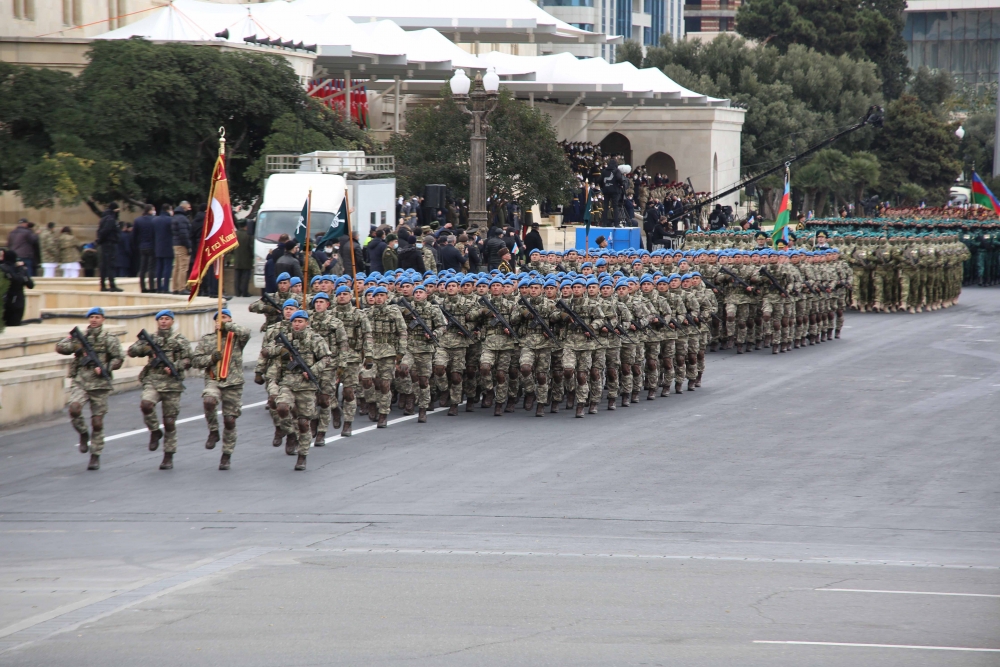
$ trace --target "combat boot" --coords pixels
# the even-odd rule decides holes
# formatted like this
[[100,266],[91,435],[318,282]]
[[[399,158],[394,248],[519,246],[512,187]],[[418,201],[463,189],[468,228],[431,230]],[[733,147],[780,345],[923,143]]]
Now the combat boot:
[[89,433],[85,432],[78,435],[80,436],[79,443],[79,451],[82,453],[87,453],[89,450],[89,444],[90,438]]
[[709,348],[709,352],[716,352],[718,349],[718,343],[713,341],[712,343],[711,341]]
[[494,407],[493,416],[497,417],[502,416],[504,409],[501,403],[497,402]]
[[367,404],[368,410],[368,415],[369,419],[373,422],[377,421],[378,417],[378,408],[376,402],[371,402]]
[[415,395],[411,393],[412,394],[406,394],[405,398],[404,411],[404,415],[414,415]]
[[220,441],[220,438],[218,430],[210,430],[208,437],[205,444],[205,448],[210,450],[215,448],[216,444]]
[[150,432],[149,451],[155,451],[158,449],[160,440],[163,436],[163,432],[159,429],[156,429]]
[[545,412],[546,405],[540,402],[536,405],[535,417],[543,417]]
[[608,400],[608,410],[616,410],[616,399],[613,397],[609,397]]
[[675,380],[674,387],[675,393],[678,394],[682,394],[683,392],[683,381],[681,380]]
[[687,387],[686,391],[690,392],[695,390],[695,388],[697,384],[695,379],[688,379],[687,383]]
[[826,332],[826,341],[830,341],[834,339],[834,331],[832,328],[828,328]]
[[284,436],[280,429],[276,428],[272,443],[273,447],[279,447],[282,443]]
[[840,329],[836,329],[835,333],[835,337],[836,339],[840,339],[841,337],[841,331]]
[[516,404],[516,397],[509,397],[506,402],[506,406],[503,412],[510,413],[514,413]]
[[286,455],[293,455],[296,453],[298,445],[297,440],[297,433],[291,433],[286,435],[285,442],[285,449]]
[[418,407],[418,416],[417,423],[426,423],[427,419],[427,410],[423,407]]
[[377,428],[387,428],[387,415],[379,412],[377,423]]
[[568,392],[566,395],[566,409],[570,409],[574,407],[576,402],[575,397],[575,391],[573,392]]
[[319,421],[318,417],[315,419],[310,420],[310,433],[314,438],[318,431]]
[[317,430],[315,435],[314,446],[317,447],[321,447],[325,446],[326,432]]
[[743,354],[743,345],[737,342],[736,347],[736,354]]
[[778,354],[781,346],[780,343],[775,343],[771,345],[772,354]]
[[219,470],[230,470],[230,464],[231,454],[227,453],[223,453],[220,462],[219,466]]
[[698,372],[695,382],[695,386],[700,388],[702,383],[702,378],[703,372]]
[[164,453],[164,457],[159,467],[160,470],[169,470],[173,469],[173,453]]
[[598,403],[592,400],[589,404],[589,408],[588,413],[596,415],[598,412],[597,407]]
[[488,408],[493,406],[493,394],[490,392],[484,392],[481,403],[481,407]]
[[637,403],[640,391],[636,389],[632,391],[630,399],[631,404],[632,403]]
[[332,425],[333,429],[337,430],[341,427],[342,419],[342,410],[338,407],[332,409]]
[[761,340],[757,340],[754,346],[755,351],[756,350],[761,350],[762,348],[762,342]]
[[624,407],[628,407],[630,404],[630,396],[627,394],[622,394],[621,399],[621,406]]
[[439,403],[439,407],[445,407],[449,405],[450,395],[451,394],[447,391],[441,393]]
[[526,393],[524,399],[523,407],[525,411],[530,411],[534,407],[536,399],[536,395],[533,393]]
[[670,388],[669,383],[665,386],[661,387],[660,396],[661,397],[669,397],[670,393]]
[[583,418],[585,411],[585,406],[582,402],[576,405],[575,416],[577,418]]
[[794,339],[793,343],[794,347],[794,349],[799,349],[800,347],[800,340],[798,339]]
[[656,388],[652,388],[648,390],[647,400],[651,401],[655,400]]
[[345,421],[342,428],[341,433],[341,437],[352,437],[352,421]]
[[100,455],[91,453],[90,459],[87,470],[99,470],[100,466]]
[[452,403],[448,411],[447,415],[450,416],[457,416],[458,412],[458,406],[456,403]]
[[465,412],[474,412],[475,408],[474,399],[470,397],[466,399],[465,408]]
[[306,471],[306,455],[302,454],[299,454],[294,469],[296,471]]

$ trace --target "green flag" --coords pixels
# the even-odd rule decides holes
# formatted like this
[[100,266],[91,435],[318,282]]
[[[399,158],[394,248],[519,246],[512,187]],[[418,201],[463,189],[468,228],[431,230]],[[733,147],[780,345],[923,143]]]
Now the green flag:
[[779,239],[783,239],[787,244],[788,238],[787,229],[790,219],[790,177],[788,165],[786,168],[783,193],[771,237],[771,245],[775,248]]
[[332,220],[329,228],[324,235],[322,239],[318,242],[317,247],[321,247],[338,240],[347,233],[347,219],[348,213],[346,196],[342,201],[341,207]]

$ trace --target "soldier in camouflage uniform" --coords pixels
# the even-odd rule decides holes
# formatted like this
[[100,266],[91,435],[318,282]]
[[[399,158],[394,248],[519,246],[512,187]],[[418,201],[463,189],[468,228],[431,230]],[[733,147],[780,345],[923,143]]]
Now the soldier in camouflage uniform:
[[[75,356],[69,367],[68,376],[71,380],[69,395],[69,412],[73,426],[80,436],[79,449],[81,453],[92,452],[87,470],[99,470],[104,443],[104,417],[108,410],[108,397],[112,389],[112,380],[110,373],[106,378],[99,367],[86,363],[84,347],[70,335],[56,344],[56,353]],[[122,349],[117,337],[103,329],[105,318],[103,309],[96,307],[88,311],[88,328],[83,332],[101,363],[109,372],[120,368],[124,360]],[[90,403],[92,435],[88,432],[88,428],[83,416],[83,406]]]
[[[514,398],[508,395],[508,374],[516,347],[511,334],[516,332],[505,328],[489,309],[481,303],[475,303],[480,307],[467,315],[467,321],[475,321],[479,329],[485,334],[480,359],[479,374],[484,392],[484,404],[488,407],[492,402],[494,409],[494,416],[501,416],[506,408],[508,412],[513,412]],[[514,313],[508,302],[503,296],[503,281],[496,277],[491,282],[489,287],[490,293],[481,297],[490,301],[511,327]]]
[[[563,343],[563,361],[564,377],[568,379],[575,374],[576,386],[575,391],[570,394],[576,406],[576,418],[582,418],[589,405],[591,414],[596,414],[596,404],[590,401],[590,380],[597,381],[597,373],[593,366],[594,351],[597,347],[598,343],[564,311],[559,311],[558,318],[565,324]],[[565,303],[595,332],[605,328],[601,308],[586,295],[586,280],[577,277],[572,284],[572,297]]]
[[[289,273],[283,272],[277,276],[277,291],[269,296],[275,303],[279,305],[279,309],[274,308],[262,298],[250,304],[248,308],[251,312],[265,315],[265,321],[262,325],[260,331],[264,332],[270,327],[285,320],[283,304],[289,299],[294,299],[301,304],[301,295],[292,293]],[[267,370],[267,360],[261,357],[255,369],[255,384],[264,385],[264,377]]]
[[[217,409],[221,402],[224,423],[222,455],[219,470],[229,470],[231,457],[237,440],[236,421],[241,414],[242,398],[244,382],[243,371],[243,350],[251,336],[250,329],[233,323],[230,309],[222,309],[222,317],[216,314],[216,331],[222,334],[222,352],[218,348],[218,337],[216,332],[205,334],[198,343],[191,362],[193,367],[204,369],[205,388],[202,393],[203,405],[209,430],[206,448],[213,449],[220,439]],[[228,362],[225,369],[225,377],[220,377],[223,363],[228,353]]]
[[342,323],[330,309],[330,298],[326,292],[318,292],[311,301],[313,312],[311,316],[310,328],[325,340],[331,353],[330,357],[319,379],[320,389],[317,398],[318,416],[312,422],[311,426],[315,440],[314,446],[321,447],[325,445],[327,431],[331,424],[335,430],[341,428],[342,412],[337,399],[337,372],[341,365],[340,360],[349,349],[347,333]]
[[[446,318],[447,329],[439,339],[439,343],[433,359],[434,375],[442,379],[446,374],[449,381],[449,390],[442,398],[442,406],[446,404],[450,405],[448,416],[457,416],[457,405],[461,402],[466,359],[466,348],[475,341],[463,334],[459,328]],[[466,319],[469,313],[475,309],[472,301],[459,294],[459,280],[454,277],[446,278],[446,295],[440,302],[441,309],[445,309],[463,326],[471,333],[470,326]]]
[[334,314],[344,326],[348,339],[348,349],[340,358],[340,374],[343,385],[343,411],[344,425],[341,433],[341,437],[350,437],[352,433],[352,426],[356,415],[360,372],[362,362],[373,354],[373,344],[371,324],[363,311],[355,307],[353,291],[346,285],[341,285],[336,288],[335,297],[337,305],[334,309]]
[[[162,310],[156,316],[157,330],[150,336],[178,371],[175,377],[170,370],[157,356],[150,345],[140,339],[129,347],[127,355],[134,358],[148,357],[147,363],[139,376],[142,387],[140,407],[147,427],[150,432],[149,450],[154,451],[158,448],[160,439],[164,438],[164,458],[160,465],[161,470],[173,469],[173,455],[176,451],[177,440],[176,429],[176,418],[179,413],[181,394],[185,388],[183,383],[184,373],[191,365],[191,347],[189,341],[181,334],[173,330],[174,314],[169,310]],[[162,403],[163,422],[164,430],[160,430],[155,408],[157,403]]]
[[[369,314],[374,345],[372,355],[365,360],[366,368],[375,370],[375,379],[363,378],[363,382],[373,382],[376,390],[376,405],[378,412],[377,428],[386,428],[392,400],[391,385],[398,364],[402,361],[407,350],[408,340],[407,327],[398,305],[387,303],[388,293],[386,287],[380,286],[373,291],[374,305]],[[400,373],[408,373],[409,369],[404,364],[399,367]]]
[[266,351],[276,338],[278,333],[284,333],[287,337],[292,332],[290,318],[299,308],[299,302],[292,298],[288,298],[281,304],[283,319],[269,326],[265,329],[255,373],[255,383],[264,385],[268,396],[267,407],[275,428],[272,445],[278,448],[285,441],[286,454],[293,455],[297,447],[297,435],[294,420],[289,416],[282,417],[278,412],[276,400],[279,389],[277,378],[278,371],[273,360],[267,356]]
[[[402,314],[410,329],[408,337],[408,349],[401,366],[408,366],[411,380],[416,389],[416,406],[418,410],[418,423],[426,423],[428,410],[431,401],[430,382],[435,345],[434,339],[425,332],[408,309],[402,308]],[[399,298],[406,299],[424,322],[432,330],[434,338],[439,338],[444,334],[446,326],[444,317],[439,308],[428,300],[426,286],[419,284],[414,287],[411,298],[404,296]],[[413,405],[408,402],[408,406],[412,409]]]
[[276,338],[265,350],[268,357],[276,362],[271,366],[276,372],[279,389],[276,399],[277,411],[282,418],[292,416],[297,420],[298,440],[298,458],[293,470],[302,471],[306,469],[306,459],[311,442],[311,422],[315,417],[318,380],[323,374],[330,356],[329,348],[323,337],[309,329],[309,315],[303,310],[298,310],[290,318],[292,332],[286,336],[314,377],[316,382],[311,381],[306,370],[295,366],[291,351]]
[[544,285],[540,279],[535,278],[528,283],[527,296],[520,296],[515,304],[512,323],[516,328],[521,344],[518,362],[518,370],[524,380],[526,389],[525,410],[535,407],[535,417],[542,417],[549,402],[550,392],[549,372],[551,368],[552,352],[552,342],[551,337],[523,303],[530,303],[544,323],[554,335],[549,321],[554,309],[554,302],[542,295]]

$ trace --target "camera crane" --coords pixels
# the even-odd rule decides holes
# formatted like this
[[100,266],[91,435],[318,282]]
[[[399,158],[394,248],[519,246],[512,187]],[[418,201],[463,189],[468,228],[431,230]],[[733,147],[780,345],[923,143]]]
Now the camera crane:
[[790,156],[775,166],[760,172],[749,174],[743,178],[734,186],[714,195],[684,206],[681,212],[670,216],[669,220],[673,221],[681,218],[694,210],[698,210],[717,201],[726,196],[738,191],[755,182],[788,166],[792,163],[828,146],[843,137],[848,135],[869,125],[876,128],[882,127],[884,119],[884,112],[882,107],[873,104],[867,111],[864,117],[857,123],[823,140],[800,153]]

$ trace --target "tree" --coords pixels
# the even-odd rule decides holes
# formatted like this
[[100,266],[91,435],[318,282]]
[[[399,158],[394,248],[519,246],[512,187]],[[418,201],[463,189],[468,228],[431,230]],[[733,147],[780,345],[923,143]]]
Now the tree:
[[920,186],[909,182],[905,182],[898,185],[897,192],[900,206],[913,206],[917,204],[926,197],[926,191]]
[[847,55],[856,60],[867,59],[877,65],[883,91],[887,98],[893,99],[901,93],[909,74],[905,56],[906,43],[902,38],[904,0],[869,0],[861,4],[847,0],[749,0],[738,9],[736,20],[737,31],[740,35],[775,47],[783,54],[793,45],[800,45],[833,56]]
[[995,134],[996,113],[977,113],[967,117],[963,123],[965,134],[960,143],[959,152],[963,162],[962,171],[971,177],[971,173],[974,169],[985,179],[992,175]]
[[940,118],[945,118],[948,110],[946,104],[953,95],[955,87],[953,78],[949,72],[942,70],[932,70],[922,65],[914,75],[909,85],[909,91],[917,100],[924,110],[934,114]]
[[[219,127],[226,128],[228,173],[233,200],[244,204],[260,196],[260,169],[251,169],[264,151],[281,143],[280,134],[298,127],[303,141],[325,137],[324,146],[371,149],[372,143],[365,133],[307,96],[293,70],[282,57],[175,43],[156,45],[142,39],[94,41],[88,56],[90,61],[78,78],[56,72],[0,64],[0,188],[22,190],[31,205],[51,205],[83,200],[98,214],[102,203],[118,200],[133,204],[204,200],[217,152]],[[280,118],[285,125],[274,128]]]
[[617,63],[629,62],[638,68],[642,66],[643,56],[642,47],[637,40],[627,39],[620,45],[615,48],[615,58]]
[[[487,187],[504,199],[518,201],[524,208],[546,198],[557,204],[568,202],[573,176],[548,116],[511,96],[508,91],[500,90],[496,108],[488,118],[491,128],[487,140]],[[447,88],[443,88],[441,102],[433,107],[419,107],[406,111],[407,134],[393,135],[387,148],[396,156],[397,178],[401,191],[418,192],[424,184],[445,183],[457,197],[468,197],[470,140],[469,117],[455,102]]]
[[899,193],[903,183],[913,183],[925,189],[929,200],[936,204],[946,202],[949,188],[961,171],[961,163],[958,157],[959,140],[953,133],[957,126],[940,120],[933,114],[923,109],[916,97],[905,94],[887,106],[884,127],[876,137],[874,145],[882,167],[882,181],[891,193]]
[[857,207],[861,207],[866,188],[876,186],[880,177],[880,164],[877,157],[869,152],[860,151],[852,154],[847,163],[845,171],[845,178],[852,188],[853,200]]

